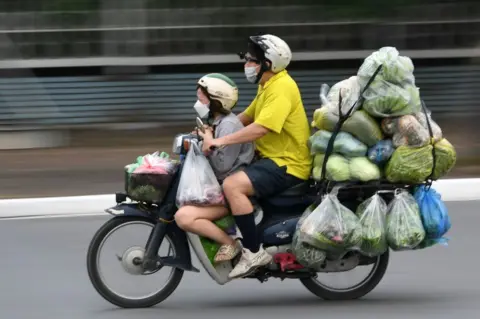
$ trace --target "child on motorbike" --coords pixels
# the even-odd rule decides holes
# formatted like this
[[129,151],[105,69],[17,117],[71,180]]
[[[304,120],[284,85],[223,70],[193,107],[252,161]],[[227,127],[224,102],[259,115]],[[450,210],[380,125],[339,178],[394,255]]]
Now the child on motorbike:
[[[222,74],[213,73],[204,76],[197,82],[197,102],[193,106],[199,117],[208,119],[212,126],[206,127],[205,133],[199,132],[199,134],[205,141],[231,134],[241,130],[244,126],[231,110],[236,104],[238,100],[238,89],[235,83],[229,78]],[[183,206],[175,213],[175,219],[178,226],[184,230],[212,239],[222,245],[214,258],[215,262],[229,261],[241,252],[240,244],[212,222],[227,215],[229,211],[226,206],[211,206],[207,207]],[[254,156],[254,143],[245,143],[224,147],[210,152],[206,155],[218,180],[221,184],[225,178],[249,165]]]

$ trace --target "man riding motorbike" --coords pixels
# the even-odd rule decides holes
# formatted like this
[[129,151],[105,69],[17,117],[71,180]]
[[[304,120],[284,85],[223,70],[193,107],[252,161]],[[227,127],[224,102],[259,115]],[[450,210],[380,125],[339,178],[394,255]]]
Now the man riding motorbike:
[[248,43],[248,52],[244,55],[245,63],[245,74],[248,81],[259,85],[256,97],[245,111],[237,116],[246,127],[237,132],[204,142],[203,148],[208,151],[212,146],[221,147],[254,141],[259,159],[245,169],[227,177],[223,184],[223,189],[243,238],[242,258],[228,276],[232,278],[244,277],[252,273],[258,268],[271,262],[272,258],[261,246],[257,237],[254,215],[254,209],[248,197],[253,196],[258,198],[267,197],[277,194],[308,179],[311,171],[312,160],[308,150],[307,141],[310,135],[310,128],[298,86],[286,70],[292,56],[289,45],[277,36],[267,34],[259,36],[251,36]]
[[[205,118],[211,123],[213,127],[207,127],[205,133],[198,131],[205,141],[231,134],[240,130],[244,127],[238,118],[231,111],[238,101],[238,89],[235,83],[229,78],[221,74],[214,73],[205,75],[198,81],[197,92],[198,99],[194,106],[195,110],[200,117]],[[179,227],[185,230],[211,239],[222,245],[216,255],[213,261],[218,262],[230,260],[240,253],[241,249],[240,245],[212,222],[226,216],[229,212],[227,207],[223,206],[198,207],[193,206],[182,206],[175,215],[175,219]],[[214,172],[220,183],[229,175],[246,167],[252,160],[254,156],[254,145],[250,142],[232,145],[208,153],[207,157]]]

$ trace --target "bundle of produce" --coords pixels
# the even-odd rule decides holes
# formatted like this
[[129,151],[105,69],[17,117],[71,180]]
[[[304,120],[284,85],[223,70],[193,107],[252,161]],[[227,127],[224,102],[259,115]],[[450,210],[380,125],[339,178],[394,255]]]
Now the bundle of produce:
[[[349,159],[337,154],[332,154],[328,159],[326,166],[326,172],[325,177],[327,180],[339,182],[350,181],[361,181],[365,182],[380,179],[381,175],[380,168],[365,157],[356,157]],[[315,155],[314,160],[312,174],[313,179],[317,181],[321,181],[322,171],[322,167],[325,156],[324,154],[319,153]]]
[[303,221],[299,228],[298,239],[301,243],[307,244],[319,249],[332,252],[341,252],[357,245],[360,239],[354,231],[359,225],[359,221],[355,214],[339,202],[336,194],[328,194],[323,199],[319,206],[312,211]]
[[419,207],[414,197],[404,190],[397,190],[393,200],[389,205],[387,216],[387,241],[389,246],[396,251],[413,249],[421,243],[424,239],[426,234],[421,220]]
[[399,146],[394,152],[385,169],[385,175],[388,181],[395,183],[410,183],[414,184],[423,182],[431,175],[433,166],[433,159],[432,148],[435,147],[435,168],[431,177],[436,180],[444,176],[454,167],[456,160],[456,152],[453,146],[444,138],[432,145],[420,147]]
[[[342,131],[352,134],[357,139],[368,146],[372,146],[383,139],[383,134],[376,120],[363,110],[353,111],[347,120],[343,124],[341,128]],[[337,115],[330,109],[323,106],[314,111],[312,126],[320,130],[324,130],[332,132],[334,130],[335,126],[339,120],[339,116]]]
[[360,224],[356,231],[358,232],[357,236],[361,238],[359,245],[356,248],[364,255],[372,257],[383,254],[388,248],[386,233],[386,216],[388,207],[384,200],[377,193],[360,204],[357,209],[356,214],[359,218]]
[[[322,107],[324,107],[330,112],[334,115],[339,116],[339,110],[342,114],[346,114],[355,103],[359,99],[361,91],[361,87],[357,76],[353,76],[349,78],[336,83],[332,88],[328,90],[328,87],[321,91],[320,98],[322,103]],[[341,95],[342,104],[340,109],[339,109],[340,97]],[[329,90],[326,92],[324,91]]]
[[169,188],[174,174],[178,168],[178,162],[170,159],[168,154],[163,152],[159,155],[159,151],[155,153],[137,157],[136,162],[126,166],[125,169],[125,190],[130,198],[137,201],[156,203],[161,202]]
[[384,47],[367,57],[357,73],[358,79],[363,89],[378,67],[382,64],[382,68],[370,86],[363,94],[364,101],[363,105],[363,109],[371,115],[375,117],[392,117],[406,115],[421,111],[420,94],[418,89],[415,85],[415,79],[413,74],[414,68],[413,64],[410,58],[401,56],[395,48],[391,47]]
[[197,144],[192,144],[192,146],[188,152],[183,166],[182,173],[179,183],[176,200],[178,207],[189,205],[198,206],[211,206],[224,205],[225,202],[222,189],[208,160],[204,155],[200,148]]
[[380,166],[383,166],[391,157],[394,151],[394,147],[392,141],[393,140],[388,139],[380,141],[376,144],[370,148],[369,148],[367,157],[371,162],[376,164]]
[[[339,132],[334,141],[333,148],[333,153],[338,153],[344,155],[348,157],[356,157],[365,156],[368,149],[366,145],[359,141],[350,134],[345,132]],[[332,133],[324,130],[320,130],[315,133],[309,138],[308,143],[312,155],[319,153],[325,153],[327,149],[328,144],[332,136]]]
[[300,228],[303,223],[308,216],[315,210],[315,205],[310,205],[305,211],[302,215],[297,224],[295,232],[292,239],[292,251],[295,256],[297,261],[305,267],[315,270],[320,270],[323,265],[326,258],[326,252],[323,251],[308,244],[301,241],[300,236]]
[[[393,145],[396,147],[402,146],[421,147],[430,143],[431,139],[427,121],[427,116],[422,112],[411,115],[407,115],[396,118],[386,118],[382,120],[382,129],[384,133],[392,137]],[[432,129],[433,138],[436,143],[442,139],[442,132],[439,126],[431,119],[430,115],[428,115],[428,121]]]
[[425,185],[421,185],[415,190],[414,197],[419,206],[422,223],[426,233],[424,246],[428,247],[438,243],[442,243],[446,242],[446,238],[441,238],[447,233],[451,227],[451,223],[447,207],[441,199],[440,194],[430,187],[426,187]]

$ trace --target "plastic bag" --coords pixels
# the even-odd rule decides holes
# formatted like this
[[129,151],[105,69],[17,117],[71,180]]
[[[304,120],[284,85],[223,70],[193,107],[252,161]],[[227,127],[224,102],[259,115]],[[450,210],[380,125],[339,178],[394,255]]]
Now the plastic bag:
[[322,267],[326,258],[326,252],[323,251],[308,244],[301,241],[300,236],[300,228],[303,223],[308,216],[315,210],[315,206],[311,204],[305,211],[302,215],[298,222],[296,226],[296,230],[293,236],[292,241],[292,251],[295,256],[297,261],[305,267],[315,270],[319,271]]
[[380,195],[376,194],[359,204],[355,214],[359,217],[360,227],[355,231],[360,233],[357,235],[361,238],[358,249],[362,254],[371,257],[380,255],[386,252],[388,248],[386,232],[386,223],[387,205]]
[[141,174],[170,174],[174,172],[178,162],[170,160],[168,154],[163,152],[160,156],[157,151],[153,154],[148,154],[143,157],[142,161],[138,167],[132,173]]
[[[383,134],[377,121],[366,112],[363,110],[359,110],[351,113],[350,117],[344,122],[341,129],[343,131],[351,134],[360,141],[368,146],[374,145],[379,141],[383,139]],[[339,119],[339,116],[325,107],[322,107],[314,111],[312,126],[320,130],[324,130],[332,132],[334,130],[335,126]]]
[[335,115],[339,116],[339,105],[340,91],[342,98],[342,103],[341,110],[342,114],[346,114],[355,103],[359,99],[361,91],[361,87],[356,75],[335,84],[328,92],[326,96],[321,93],[320,98],[323,107],[327,108],[331,112]]
[[[417,113],[414,115],[407,115],[397,118],[387,118],[382,120],[382,129],[389,135],[393,134],[393,145],[396,147],[403,146],[421,147],[430,143],[430,135],[426,120],[426,116],[422,113]],[[440,141],[442,138],[442,133],[438,125],[429,118],[432,128],[434,139],[434,141]]]
[[[423,147],[417,148],[406,146],[399,146],[394,152],[385,169],[385,175],[388,181],[395,183],[401,182],[408,183],[420,183],[430,176],[433,164],[432,145],[428,145]],[[434,174],[432,176],[433,179],[438,179],[446,175],[454,166],[456,162],[456,152],[453,146],[445,138],[434,144],[436,158]]]
[[332,192],[324,197],[320,205],[310,214],[305,219],[299,229],[299,240],[316,248],[327,251],[334,252],[340,252],[350,248],[358,244],[360,238],[354,234],[354,230],[359,226],[359,221],[355,214],[339,202],[337,195]]
[[363,104],[363,109],[369,114],[374,117],[395,117],[420,112],[421,108],[420,96],[418,88],[411,86],[401,87],[380,79],[376,79],[371,84],[369,88],[364,92],[363,96],[365,100]]
[[404,85],[408,84],[413,85],[415,84],[415,79],[413,74],[414,68],[413,61],[409,58],[404,56],[400,56],[398,50],[394,47],[382,47],[381,49],[373,53],[365,59],[358,72],[359,80],[363,88],[379,66],[382,64],[382,68],[377,77],[382,78],[386,81],[399,85]]
[[387,216],[387,241],[389,246],[395,251],[404,250],[409,250],[413,249],[421,243],[424,239],[426,234],[420,216],[419,207],[414,197],[404,190],[397,190],[393,199],[389,206]]
[[439,193],[432,188],[428,188],[424,185],[417,187],[414,196],[419,206],[421,219],[426,233],[426,239],[439,239],[447,233],[451,227],[451,223],[447,208],[443,202]]
[[[335,139],[333,147],[333,153],[339,153],[348,157],[356,157],[365,156],[367,152],[367,146],[353,137],[351,134],[344,132],[339,132]],[[312,155],[319,153],[325,153],[330,139],[333,133],[323,130],[318,131],[309,138],[309,144]]]
[[202,152],[196,143],[192,143],[184,163],[182,173],[179,184],[177,196],[177,206],[179,207],[187,205],[202,206],[208,206],[225,205],[222,189],[216,178],[207,158],[202,153]]
[[384,165],[391,157],[394,151],[394,149],[393,144],[391,140],[382,140],[376,144],[368,150],[368,159],[374,163],[378,165]]

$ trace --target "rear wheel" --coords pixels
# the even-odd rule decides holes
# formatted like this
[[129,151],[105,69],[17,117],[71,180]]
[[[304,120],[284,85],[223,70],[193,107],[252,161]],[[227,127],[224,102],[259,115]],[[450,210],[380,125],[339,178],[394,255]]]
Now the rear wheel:
[[[122,308],[141,308],[153,306],[163,301],[173,293],[179,284],[183,276],[183,270],[169,267],[160,267],[153,271],[144,271],[141,262],[144,256],[146,242],[154,226],[154,221],[139,217],[116,217],[106,222],[93,237],[87,252],[87,268],[89,277],[96,291],[107,301]],[[123,242],[129,242],[125,246],[106,256],[111,265],[106,267],[100,265],[102,251],[109,239],[115,234],[128,228],[130,233]],[[167,233],[161,245],[169,243],[168,253],[166,256],[160,253],[162,257],[175,257],[178,250],[174,235]],[[118,289],[113,287],[119,282],[118,278],[109,281],[107,277],[113,273],[116,267],[122,275],[127,275],[128,279],[136,279],[132,284],[121,285]],[[129,288],[135,291],[151,284],[155,285],[153,291],[137,296],[130,295],[120,292],[123,288]],[[150,278],[154,275],[168,273],[168,278],[162,287],[158,288],[159,282],[154,278]],[[113,244],[121,244],[122,240],[118,238]],[[135,242],[133,237],[138,236],[142,237]],[[139,227],[138,231],[134,231],[133,226]]]
[[[349,287],[341,288],[335,288],[322,282],[322,274],[321,272],[317,278],[310,278],[300,279],[303,285],[311,292],[317,296],[325,300],[351,300],[360,298],[371,292],[380,282],[385,274],[388,266],[389,258],[389,249],[382,255],[377,257],[372,265],[372,269],[362,281]],[[337,276],[340,276],[346,273],[333,273]],[[350,271],[350,272],[361,267],[366,267],[364,266],[357,266],[356,268]]]

